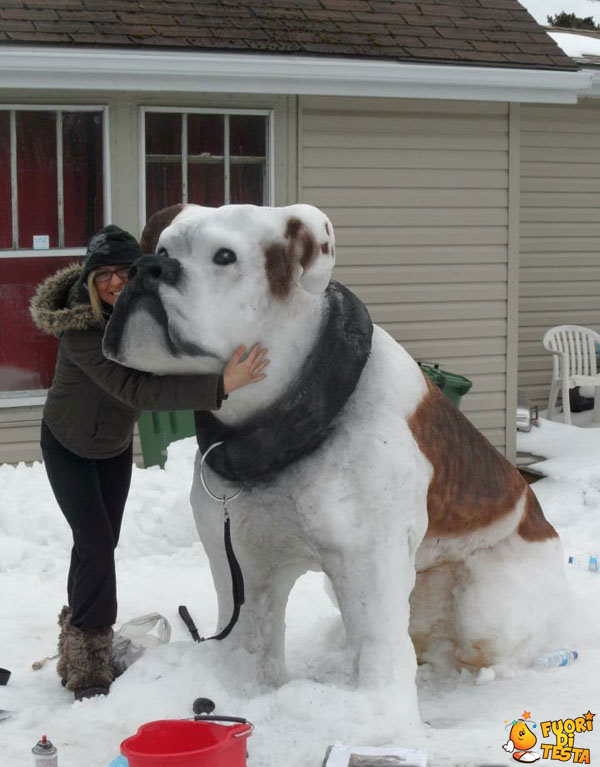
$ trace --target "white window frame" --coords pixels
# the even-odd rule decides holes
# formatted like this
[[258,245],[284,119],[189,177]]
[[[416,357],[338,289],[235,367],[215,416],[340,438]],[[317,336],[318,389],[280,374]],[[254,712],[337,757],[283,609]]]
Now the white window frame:
[[139,173],[139,227],[141,233],[147,220],[146,209],[146,148],[145,117],[147,113],[173,113],[182,115],[182,145],[181,149],[182,181],[182,202],[187,202],[187,121],[184,117],[189,114],[212,114],[224,117],[224,175],[225,205],[229,201],[229,117],[233,115],[256,116],[262,116],[267,117],[266,123],[267,135],[265,145],[267,155],[265,159],[266,167],[265,171],[266,185],[264,192],[264,204],[268,206],[273,205],[274,195],[274,109],[244,109],[162,106],[141,106],[139,110],[139,146],[140,150]]
[[17,152],[15,118],[14,111],[47,111],[56,112],[57,128],[62,125],[62,112],[85,112],[89,111],[102,112],[103,148],[103,185],[104,225],[111,223],[111,210],[109,114],[109,107],[105,105],[72,105],[50,104],[41,105],[24,103],[18,104],[7,104],[1,103],[0,111],[11,111],[11,195],[13,248],[9,249],[0,249],[0,258],[55,257],[83,256],[86,251],[85,245],[78,247],[61,247],[60,242],[64,237],[64,217],[62,171],[62,131],[57,129],[57,183],[59,246],[46,249],[16,249],[18,233],[18,194],[16,173],[17,167]]

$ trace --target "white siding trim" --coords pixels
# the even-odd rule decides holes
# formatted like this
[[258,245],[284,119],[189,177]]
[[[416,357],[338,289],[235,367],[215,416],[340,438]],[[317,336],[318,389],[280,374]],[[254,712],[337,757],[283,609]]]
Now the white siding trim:
[[506,457],[512,461],[516,460],[516,427],[518,363],[518,312],[519,290],[519,221],[520,199],[520,104],[509,104],[509,172],[508,195],[508,264],[507,281],[508,285],[507,300],[507,362],[506,385]]
[[23,46],[0,47],[0,87],[50,89],[61,89],[68,83],[70,89],[83,90],[184,91],[368,96],[375,97],[435,98],[468,100],[575,103],[579,94],[587,94],[592,86],[592,74],[586,71],[536,70],[513,68],[420,64],[360,59],[344,59],[304,56],[170,51],[149,51]]
[[104,203],[103,217],[104,225],[106,226],[112,223],[111,188],[110,148],[110,114],[108,106],[102,106],[103,120],[103,160],[104,182],[104,195],[103,199]]

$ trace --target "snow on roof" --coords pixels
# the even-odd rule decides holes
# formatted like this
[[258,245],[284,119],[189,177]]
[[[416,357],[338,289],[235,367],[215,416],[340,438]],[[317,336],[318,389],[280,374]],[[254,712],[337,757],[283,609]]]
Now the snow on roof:
[[553,39],[566,54],[574,59],[589,64],[600,65],[600,32],[577,30],[573,32],[557,31],[552,31],[547,28],[549,36]]

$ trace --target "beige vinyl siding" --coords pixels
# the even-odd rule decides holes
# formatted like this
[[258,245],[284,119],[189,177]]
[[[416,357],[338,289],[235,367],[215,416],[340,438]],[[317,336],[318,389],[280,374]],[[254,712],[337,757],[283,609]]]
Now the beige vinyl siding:
[[[0,463],[12,463],[42,461],[42,456],[39,444],[42,409],[41,405],[25,407],[6,408],[0,411]],[[137,425],[134,432],[134,460],[138,466],[143,466],[143,461]]]
[[576,105],[564,106],[525,105],[521,107],[521,170],[519,348],[519,386],[529,394],[533,402],[545,408],[548,398],[551,370],[551,355],[543,350],[541,341],[546,329],[559,324],[581,324],[600,332],[600,100],[585,100]]
[[474,381],[473,389],[463,400],[463,411],[499,449],[506,449],[507,363],[509,105],[434,101],[311,97],[300,99],[299,172],[299,200],[321,207],[330,217],[335,227],[337,260],[334,277],[351,288],[368,306],[374,321],[391,333],[416,359],[437,361],[453,372],[464,374]]

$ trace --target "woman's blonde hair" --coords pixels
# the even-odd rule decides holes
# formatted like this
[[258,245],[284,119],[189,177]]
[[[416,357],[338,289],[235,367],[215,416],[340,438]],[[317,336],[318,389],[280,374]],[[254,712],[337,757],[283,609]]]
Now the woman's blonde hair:
[[87,285],[90,303],[92,308],[92,312],[95,319],[102,328],[106,323],[102,310],[101,300],[99,296],[94,278],[97,270],[95,269],[90,272],[87,279]]

